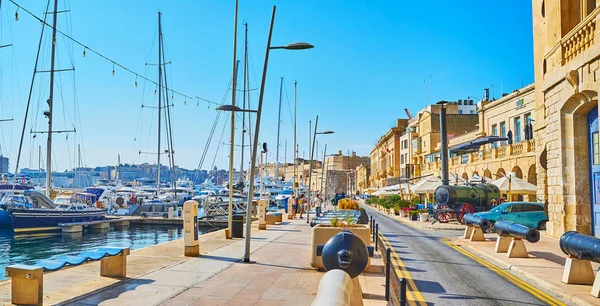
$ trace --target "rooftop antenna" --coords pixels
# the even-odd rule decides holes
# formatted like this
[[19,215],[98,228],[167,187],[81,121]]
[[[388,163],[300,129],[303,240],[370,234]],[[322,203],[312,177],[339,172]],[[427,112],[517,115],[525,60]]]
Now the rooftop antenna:
[[432,93],[432,77],[431,75],[429,76],[430,80],[430,104],[433,104]]

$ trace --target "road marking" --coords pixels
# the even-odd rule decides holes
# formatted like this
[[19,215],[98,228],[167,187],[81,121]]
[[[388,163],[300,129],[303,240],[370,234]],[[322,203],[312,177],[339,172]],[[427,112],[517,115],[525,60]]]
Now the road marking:
[[421,293],[418,289],[412,278],[406,268],[399,255],[391,244],[384,235],[380,233],[379,237],[382,241],[385,246],[390,249],[393,254],[391,255],[393,267],[395,271],[398,276],[403,277],[407,280],[407,297],[409,305],[427,305]]
[[467,250],[457,245],[452,242],[447,238],[442,238],[441,241],[452,248],[466,256],[474,260],[480,264],[498,274],[517,286],[523,290],[531,294],[547,304],[551,305],[564,306],[565,304],[530,284],[524,281],[503,269],[484,260],[478,256]]

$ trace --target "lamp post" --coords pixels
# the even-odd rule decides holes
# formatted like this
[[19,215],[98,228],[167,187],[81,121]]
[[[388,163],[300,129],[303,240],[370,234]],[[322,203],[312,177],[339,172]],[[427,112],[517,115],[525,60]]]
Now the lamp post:
[[447,101],[441,101],[436,104],[441,105],[440,114],[440,136],[441,148],[440,152],[441,156],[441,165],[442,163],[441,175],[442,185],[449,186],[448,154],[448,141],[447,136],[446,113],[446,109],[445,104],[447,104]]
[[[231,148],[230,155],[230,164],[229,187],[229,195],[230,201],[229,201],[228,224],[228,228],[229,232],[226,238],[231,239],[232,238],[231,234],[232,228],[232,213],[233,207],[232,209],[233,204],[232,200],[233,190],[233,158],[234,160],[233,151],[234,146],[233,142],[234,138],[233,137],[233,130],[232,133],[230,148]],[[232,104],[219,105],[215,110],[220,111],[224,111],[231,112],[233,117],[235,116],[235,112],[257,112],[253,110],[242,109]]]
[[316,118],[314,130],[312,140],[312,144],[310,156],[309,161],[309,176],[308,189],[309,187],[308,194],[308,200],[307,219],[307,223],[311,222],[310,221],[311,196],[311,188],[313,165],[313,160],[314,152],[315,148],[316,136],[320,134],[333,134],[334,132],[329,130],[322,132],[317,132],[318,126],[318,116],[317,114]]
[[[267,42],[262,77],[260,88],[256,122],[252,150],[249,185],[249,194],[253,195],[255,171],[256,159],[258,143],[258,139],[260,128],[260,122],[261,118],[265,84],[269,57],[269,51],[272,49],[300,50],[313,48],[313,45],[306,43],[294,43],[283,46],[273,47],[271,45],[271,41],[276,11],[276,6],[273,6],[272,17]],[[251,227],[250,208],[252,205],[252,196],[247,196],[247,203],[246,226],[244,261],[246,263],[250,262],[250,241]]]

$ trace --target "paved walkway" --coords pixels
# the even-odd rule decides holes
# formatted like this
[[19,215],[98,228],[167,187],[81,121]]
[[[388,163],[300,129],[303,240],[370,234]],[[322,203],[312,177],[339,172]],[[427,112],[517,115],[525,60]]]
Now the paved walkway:
[[[223,230],[199,236],[202,256],[195,258],[183,257],[183,240],[178,240],[133,251],[128,258],[127,280],[99,277],[99,262],[70,268],[44,275],[44,303],[50,305],[216,305],[310,305],[314,299],[322,273],[312,269],[309,264],[310,228],[303,220],[285,220],[284,224],[269,225],[267,230],[252,229],[251,259],[257,263],[251,264],[239,263],[244,251],[244,239],[225,240]],[[381,259],[377,258],[372,261],[373,268],[360,278],[365,298],[365,305],[383,305],[384,281]],[[10,305],[10,281],[0,282],[0,305]]]
[[[454,239],[454,243],[465,247],[481,257],[485,258],[499,267],[513,271],[527,279],[532,283],[556,294],[564,297],[579,305],[600,305],[600,299],[593,297],[590,293],[592,285],[568,285],[561,282],[562,275],[566,257],[560,248],[558,239],[546,237],[543,233],[539,242],[535,243],[525,242],[530,258],[507,258],[505,253],[495,253],[496,234],[485,234],[487,242],[474,242],[461,238]],[[592,263],[592,267],[596,271],[600,268],[600,264]]]

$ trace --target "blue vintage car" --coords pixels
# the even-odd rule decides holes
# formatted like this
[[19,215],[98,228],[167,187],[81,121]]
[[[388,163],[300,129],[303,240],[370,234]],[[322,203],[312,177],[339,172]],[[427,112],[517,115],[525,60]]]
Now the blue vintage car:
[[548,218],[544,210],[544,206],[542,203],[532,202],[506,202],[495,207],[488,211],[475,213],[475,215],[485,218],[491,221],[492,225],[490,230],[493,231],[493,223],[499,220],[504,219],[523,225],[541,230],[546,230],[546,224]]

